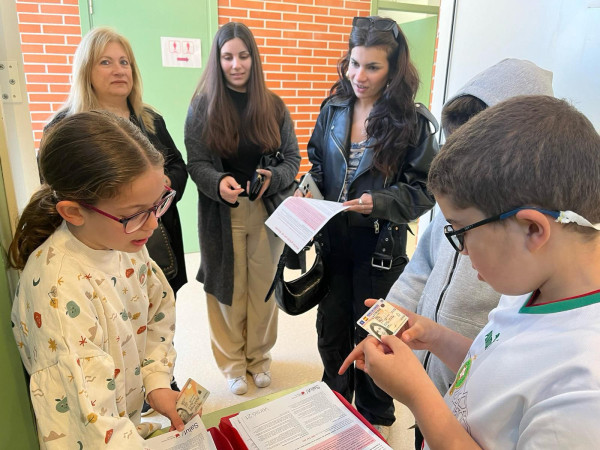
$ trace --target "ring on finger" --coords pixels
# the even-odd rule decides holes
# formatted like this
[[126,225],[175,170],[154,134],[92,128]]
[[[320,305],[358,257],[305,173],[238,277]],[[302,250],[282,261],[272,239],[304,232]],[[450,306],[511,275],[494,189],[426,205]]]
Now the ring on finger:
[[359,198],[358,203],[359,205],[363,205],[363,203],[362,198]]

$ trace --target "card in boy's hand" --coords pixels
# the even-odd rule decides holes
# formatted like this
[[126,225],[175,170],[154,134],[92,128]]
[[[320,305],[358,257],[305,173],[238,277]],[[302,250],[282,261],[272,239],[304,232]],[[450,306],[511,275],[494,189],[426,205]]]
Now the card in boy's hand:
[[176,402],[176,408],[177,412],[182,419],[184,423],[187,423],[194,415],[198,413],[210,392],[192,379],[190,377],[181,390]]
[[391,304],[380,298],[356,323],[367,331],[367,332],[381,341],[381,336],[385,334],[394,335],[401,329],[408,320],[407,316],[397,309]]

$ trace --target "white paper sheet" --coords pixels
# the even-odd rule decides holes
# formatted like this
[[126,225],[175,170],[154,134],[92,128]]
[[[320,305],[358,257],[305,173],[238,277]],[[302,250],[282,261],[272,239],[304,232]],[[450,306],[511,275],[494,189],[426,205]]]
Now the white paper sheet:
[[392,450],[350,411],[342,403],[325,383],[317,382],[266,404],[241,412],[232,423],[244,438],[249,448],[292,450],[321,450],[338,448],[346,450]]
[[186,424],[184,431],[181,432],[177,431],[168,432],[147,440],[144,443],[144,450],[217,450],[211,435],[206,429],[200,417],[197,415]]
[[331,218],[338,213],[348,208],[339,203],[330,201],[299,197],[289,197],[283,201],[281,205],[272,213],[265,223],[273,232],[277,235],[292,249],[298,254],[304,247]]

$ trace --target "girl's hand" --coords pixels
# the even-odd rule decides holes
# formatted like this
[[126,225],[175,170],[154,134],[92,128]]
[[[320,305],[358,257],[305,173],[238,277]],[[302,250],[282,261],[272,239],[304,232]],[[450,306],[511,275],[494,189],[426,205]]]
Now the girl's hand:
[[373,200],[371,194],[363,193],[360,198],[356,199],[349,200],[343,203],[343,206],[350,206],[346,211],[351,211],[367,215],[373,211]]
[[235,179],[231,176],[225,176],[221,181],[219,185],[219,191],[222,199],[229,203],[233,204],[236,203],[238,197],[244,190]]
[[170,432],[176,429],[179,431],[183,431],[184,427],[183,421],[176,411],[176,402],[179,392],[173,390],[169,388],[159,388],[151,391],[147,396],[147,401],[154,410],[166,417],[171,421],[171,425]]
[[[267,189],[269,187],[272,176],[272,172],[270,170],[264,169],[256,169],[256,173],[257,172],[265,177],[265,180],[258,195],[255,200],[255,201],[261,198],[264,193]],[[246,192],[250,192],[250,183],[248,180],[247,185]]]

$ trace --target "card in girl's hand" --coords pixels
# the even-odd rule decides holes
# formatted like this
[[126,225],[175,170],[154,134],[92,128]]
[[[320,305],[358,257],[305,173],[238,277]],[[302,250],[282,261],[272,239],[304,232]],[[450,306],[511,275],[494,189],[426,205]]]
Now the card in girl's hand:
[[187,423],[192,417],[198,413],[206,399],[209,395],[209,391],[193,380],[194,379],[189,378],[181,390],[176,402],[176,408],[177,412],[182,419],[184,423]]
[[380,298],[356,323],[367,331],[367,332],[381,341],[381,336],[385,334],[394,335],[401,330],[401,329],[408,320],[407,316],[397,309],[391,304]]

